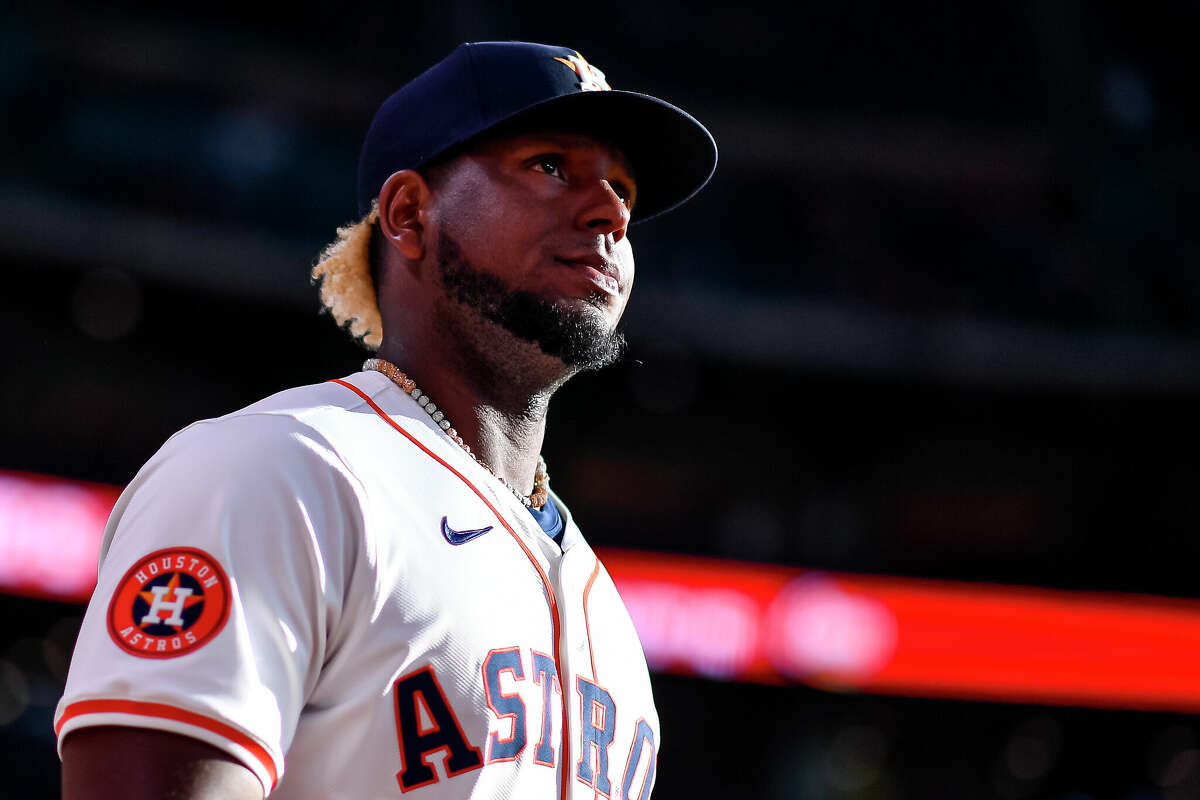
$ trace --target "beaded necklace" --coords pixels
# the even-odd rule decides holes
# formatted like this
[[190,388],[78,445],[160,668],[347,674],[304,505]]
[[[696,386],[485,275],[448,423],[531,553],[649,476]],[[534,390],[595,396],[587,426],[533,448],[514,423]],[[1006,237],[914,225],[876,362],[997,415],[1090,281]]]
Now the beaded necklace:
[[549,479],[544,458],[539,453],[534,480],[534,491],[527,496],[511,485],[472,451],[431,398],[417,387],[414,381],[393,364],[383,359],[371,358],[364,362],[363,369],[377,371],[384,375],[416,401],[430,416],[439,429],[468,454],[472,459],[500,481],[524,506],[541,509],[549,499],[548,483]]

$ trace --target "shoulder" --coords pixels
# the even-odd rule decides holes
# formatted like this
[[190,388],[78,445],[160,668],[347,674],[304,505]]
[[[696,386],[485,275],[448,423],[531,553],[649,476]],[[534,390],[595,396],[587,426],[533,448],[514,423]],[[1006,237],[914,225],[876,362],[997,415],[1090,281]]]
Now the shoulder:
[[299,419],[312,419],[327,415],[356,410],[368,406],[392,385],[388,378],[377,372],[370,371],[355,373],[347,376],[318,383],[286,389],[217,419],[227,419],[257,414],[284,416]]
[[362,372],[323,383],[290,388],[223,416],[195,422],[171,436],[146,463],[126,489],[127,495],[151,485],[158,491],[204,490],[213,498],[237,497],[252,503],[258,495],[277,491],[284,496],[294,496],[304,491],[336,496],[340,502],[357,504],[382,482],[395,482],[396,477],[428,472],[428,454],[438,452],[444,459],[470,459],[460,453],[446,452],[447,442],[418,404],[378,372]]
[[387,388],[376,379],[384,376],[361,373],[333,381],[287,389],[223,416],[194,422],[171,436],[147,466],[159,460],[181,458],[208,460],[219,458],[233,458],[237,464],[261,464],[280,465],[282,456],[303,456],[308,453],[327,458],[337,452],[339,442],[369,408],[372,398]]
[[198,421],[172,435],[141,469],[127,487],[115,510],[121,512],[137,495],[140,503],[189,500],[193,504],[242,502],[249,505],[261,504],[270,496],[320,495],[352,502],[359,493],[360,482],[343,451],[354,450],[352,429],[363,426],[365,399],[382,389],[369,376],[357,375],[342,380],[363,392],[363,396],[336,382],[292,388],[220,417]]
[[[198,421],[175,433],[143,466],[116,502],[106,530],[102,553],[114,538],[160,529],[217,536],[227,530],[318,530],[334,536],[363,529],[366,503],[363,484],[345,453],[348,428],[367,416],[356,412],[366,401],[343,385],[331,383],[289,389],[222,417]],[[369,397],[373,388],[368,380],[363,391]]]

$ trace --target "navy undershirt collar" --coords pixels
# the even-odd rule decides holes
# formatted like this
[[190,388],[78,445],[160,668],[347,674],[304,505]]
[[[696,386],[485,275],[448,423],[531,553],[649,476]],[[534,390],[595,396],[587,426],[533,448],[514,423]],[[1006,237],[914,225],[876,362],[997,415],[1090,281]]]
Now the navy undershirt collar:
[[564,523],[553,499],[548,499],[540,510],[529,506],[528,510],[546,534],[561,546],[564,533]]

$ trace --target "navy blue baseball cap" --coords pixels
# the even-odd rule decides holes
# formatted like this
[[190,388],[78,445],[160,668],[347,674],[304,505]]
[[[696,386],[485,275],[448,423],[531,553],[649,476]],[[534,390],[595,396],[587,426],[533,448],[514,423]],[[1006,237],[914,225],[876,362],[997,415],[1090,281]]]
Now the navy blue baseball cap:
[[379,108],[367,132],[359,160],[357,180],[357,201],[360,214],[365,214],[389,177],[401,169],[420,169],[435,158],[502,123],[533,128],[557,128],[587,133],[619,147],[631,161],[639,189],[632,222],[640,222],[676,207],[697,193],[710,179],[717,162],[716,143],[707,129],[689,114],[667,102],[645,94],[610,89],[602,72],[588,63],[576,50],[526,42],[478,42],[461,44],[450,55],[391,95]]

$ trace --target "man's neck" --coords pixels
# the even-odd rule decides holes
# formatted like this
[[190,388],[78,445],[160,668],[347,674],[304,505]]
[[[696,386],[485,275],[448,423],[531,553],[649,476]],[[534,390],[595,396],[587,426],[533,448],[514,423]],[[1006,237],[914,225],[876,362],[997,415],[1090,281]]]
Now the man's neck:
[[[566,378],[547,380],[550,365],[538,364],[527,372],[520,370],[515,359],[502,364],[484,363],[477,354],[457,348],[436,350],[424,347],[399,347],[386,340],[378,355],[405,372],[444,414],[475,456],[518,491],[532,492],[538,457],[544,440],[546,415],[551,394]],[[549,358],[539,352],[539,359]],[[436,351],[439,358],[429,357]]]

